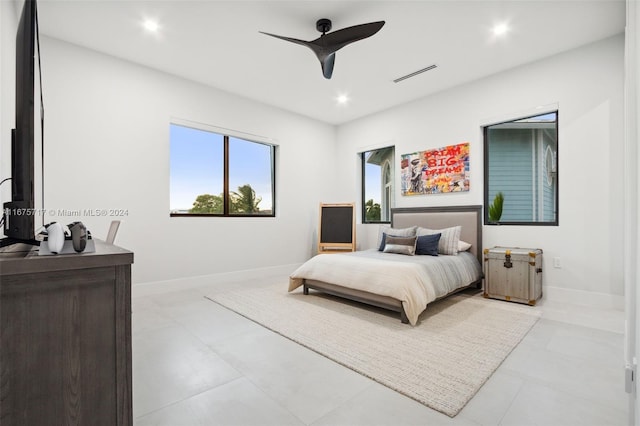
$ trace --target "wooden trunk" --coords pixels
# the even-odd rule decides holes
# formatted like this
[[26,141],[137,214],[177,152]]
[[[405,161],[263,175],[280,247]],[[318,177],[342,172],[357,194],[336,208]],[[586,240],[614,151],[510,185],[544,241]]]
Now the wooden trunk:
[[542,294],[542,250],[512,247],[496,247],[484,250],[485,285],[484,297],[534,305]]

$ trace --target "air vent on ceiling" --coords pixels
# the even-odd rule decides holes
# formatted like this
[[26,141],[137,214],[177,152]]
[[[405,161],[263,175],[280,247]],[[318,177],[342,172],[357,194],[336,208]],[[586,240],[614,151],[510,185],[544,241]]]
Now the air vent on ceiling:
[[427,67],[411,73],[393,80],[394,83],[398,83],[404,80],[415,76],[427,71],[437,68],[437,67],[436,63]]

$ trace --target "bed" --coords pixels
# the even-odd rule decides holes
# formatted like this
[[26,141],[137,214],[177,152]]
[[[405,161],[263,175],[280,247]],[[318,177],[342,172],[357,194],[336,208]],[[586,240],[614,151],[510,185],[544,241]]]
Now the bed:
[[[420,255],[411,256],[395,253],[386,253],[377,249],[337,254],[320,254],[307,261],[291,274],[289,284],[290,292],[302,286],[304,294],[308,295],[310,289],[398,312],[403,323],[416,324],[419,316],[429,303],[470,287],[480,288],[482,281],[482,243],[481,206],[449,206],[443,207],[397,208],[391,210],[391,226],[393,230],[414,228],[421,234],[445,230],[442,234],[447,236],[446,243],[451,247],[454,243],[459,251],[443,254],[441,241],[438,256]],[[453,242],[454,237],[471,245],[463,251],[457,240]],[[381,233],[378,240],[387,237],[387,241],[395,243],[395,239]],[[451,234],[459,226],[459,236]]]

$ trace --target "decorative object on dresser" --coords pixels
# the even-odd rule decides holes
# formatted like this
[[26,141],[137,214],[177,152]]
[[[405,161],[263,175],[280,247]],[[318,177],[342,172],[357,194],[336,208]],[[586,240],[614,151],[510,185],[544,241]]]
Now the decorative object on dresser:
[[525,303],[533,306],[542,294],[542,249],[535,249],[512,247],[495,247],[484,250],[485,278],[484,298],[492,298],[521,303]]
[[114,244],[115,239],[120,225],[121,220],[113,220],[110,224],[110,225],[105,241],[109,244]]

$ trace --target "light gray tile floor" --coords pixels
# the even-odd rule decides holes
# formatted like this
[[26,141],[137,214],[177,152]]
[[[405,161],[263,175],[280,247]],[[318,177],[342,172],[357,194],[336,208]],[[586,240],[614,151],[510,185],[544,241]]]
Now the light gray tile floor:
[[[548,320],[542,303],[543,317],[461,412],[457,417],[450,418],[335,363],[208,300],[204,296],[224,289],[281,283],[286,289],[287,275],[273,274],[257,280],[219,279],[214,282],[200,281],[197,285],[180,283],[136,285],[133,289],[133,404],[135,425],[198,425],[491,425],[590,425],[599,426],[627,424],[627,395],[624,391],[623,360],[623,337],[621,333],[592,328],[598,321],[578,307],[581,317],[589,317],[588,326],[576,325],[576,316],[563,321],[551,312]],[[605,312],[605,321],[618,321],[622,312]]]

